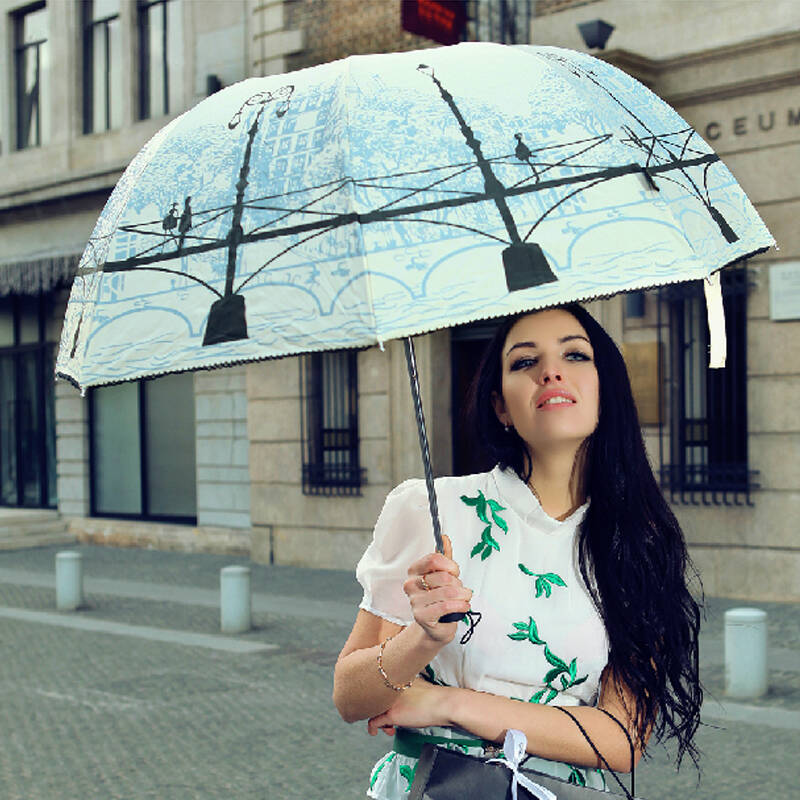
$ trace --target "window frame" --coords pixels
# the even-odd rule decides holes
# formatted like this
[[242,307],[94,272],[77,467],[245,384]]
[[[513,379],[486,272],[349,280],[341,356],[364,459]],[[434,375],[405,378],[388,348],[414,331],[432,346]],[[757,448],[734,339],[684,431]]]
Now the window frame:
[[[13,53],[15,124],[15,150],[20,151],[42,146],[42,91],[41,47],[48,42],[47,38],[24,44],[24,21],[26,16],[47,8],[46,0],[41,0],[14,11],[11,15],[13,31]],[[35,140],[30,142],[30,130],[28,130],[28,143],[23,143],[23,113],[25,52],[32,48],[36,48],[36,101]]]
[[[749,280],[745,265],[737,265],[723,270],[721,274],[727,338],[726,368],[712,369],[708,367],[708,338],[702,280],[665,287],[659,291],[658,324],[660,335],[666,331],[668,359],[659,383],[664,387],[667,409],[666,422],[661,425],[659,433],[660,479],[662,489],[669,494],[671,502],[683,505],[753,505],[752,492],[760,487],[755,481],[758,471],[750,469],[747,414],[747,295]],[[703,369],[700,403],[692,403],[687,399],[687,357],[691,372]],[[689,302],[696,305],[696,325],[686,316]]]
[[164,91],[164,109],[158,116],[170,114],[169,69],[169,56],[168,45],[169,37],[167,5],[176,0],[137,0],[137,21],[139,65],[139,120],[152,119],[150,75],[149,65],[150,61],[150,13],[158,11],[162,16],[162,49],[163,57],[161,65]]
[[[0,347],[0,355],[12,357],[15,388],[14,405],[14,416],[17,433],[15,444],[17,503],[9,506],[0,499],[0,508],[33,508],[56,509],[58,505],[57,483],[55,479],[57,474],[54,385],[49,367],[55,364],[56,343],[47,340],[47,321],[51,308],[49,296],[41,294],[36,296],[37,304],[37,341],[21,343],[21,314],[18,295],[10,295],[1,299],[10,301],[12,310],[13,344]],[[39,466],[39,506],[30,506],[25,503],[23,482],[19,477],[25,461],[23,452],[24,448],[20,431],[21,409],[23,405],[23,398],[20,390],[23,380],[23,370],[22,357],[33,353],[35,361],[35,374],[37,387],[41,393],[37,411],[37,422],[39,430],[39,440],[36,447]],[[47,410],[48,398],[52,404],[52,424],[49,430],[47,424]],[[52,435],[50,446],[52,461],[48,460],[48,432]],[[53,503],[50,502],[50,480],[54,480]],[[49,399],[47,395],[47,379],[51,379]]]
[[[135,382],[138,389],[138,431],[140,459],[139,465],[141,513],[111,512],[97,509],[96,476],[97,478],[95,420],[96,390],[91,388],[88,393],[89,470],[89,482],[90,516],[94,517],[174,524],[197,525],[197,505],[194,515],[169,515],[149,513],[148,460],[146,394],[146,385],[150,379],[142,379]],[[195,488],[197,482],[195,469]],[[195,468],[197,456],[195,452]]]
[[[307,495],[344,496],[358,496],[366,482],[366,470],[361,467],[358,406],[358,354],[356,350],[312,352],[300,358],[301,437],[302,459],[302,492]],[[334,390],[345,390],[336,398],[327,398],[340,410],[344,409],[347,420],[347,427],[326,428],[324,422],[326,415],[326,396],[323,390],[325,364],[331,357],[344,354],[347,374],[344,380],[335,383]],[[326,456],[332,453],[338,454],[333,463],[326,460]]]
[[[115,21],[119,21],[121,17],[120,9],[114,14],[95,20],[93,16],[94,0],[83,0],[81,14],[82,45],[83,61],[83,134],[90,134],[112,130],[111,117],[111,77],[109,66],[111,57],[110,48],[110,35],[109,24]],[[96,77],[94,73],[94,29],[100,25],[104,26],[105,71],[103,76],[105,101],[105,126],[101,129],[94,129],[94,90]]]

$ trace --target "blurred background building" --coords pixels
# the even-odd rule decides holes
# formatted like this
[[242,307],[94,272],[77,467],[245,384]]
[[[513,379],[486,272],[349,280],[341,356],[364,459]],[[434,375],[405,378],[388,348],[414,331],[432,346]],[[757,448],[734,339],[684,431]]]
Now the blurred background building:
[[[768,224],[781,248],[723,271],[729,353],[725,370],[708,370],[703,286],[691,284],[594,303],[591,309],[620,344],[628,363],[654,468],[682,524],[708,594],[755,599],[800,599],[800,409],[794,400],[800,391],[800,195],[800,7],[794,0],[447,0],[112,0],[41,2],[0,1],[0,538],[5,547],[71,538],[122,545],[196,549],[248,554],[258,560],[351,569],[362,552],[387,491],[421,469],[402,346],[324,354],[102,388],[82,397],[64,382],[52,383],[52,364],[70,281],[95,220],[128,161],[157,129],[211,92],[246,77],[290,71],[353,54],[414,49],[465,39],[554,45],[592,52],[632,74],[673,105],[722,156]],[[420,337],[417,346],[435,470],[440,474],[485,468],[461,419],[465,391],[492,326],[475,324]],[[312,157],[298,136],[292,153]]]

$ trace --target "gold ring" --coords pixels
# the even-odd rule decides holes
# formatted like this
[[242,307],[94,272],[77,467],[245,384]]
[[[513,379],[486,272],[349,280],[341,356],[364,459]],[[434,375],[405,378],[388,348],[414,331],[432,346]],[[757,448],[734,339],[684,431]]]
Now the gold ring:
[[427,582],[425,575],[421,575],[423,576],[420,576],[420,581],[421,585],[424,590],[429,591],[431,590],[431,588]]

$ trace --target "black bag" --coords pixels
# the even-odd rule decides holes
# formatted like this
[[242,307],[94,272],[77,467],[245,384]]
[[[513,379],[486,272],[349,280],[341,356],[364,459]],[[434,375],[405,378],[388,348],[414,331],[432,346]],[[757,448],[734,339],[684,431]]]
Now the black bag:
[[[553,795],[559,800],[610,800],[614,798],[634,800],[634,775],[631,769],[631,788],[630,793],[594,745],[585,730],[570,712],[557,707],[572,718],[600,760],[616,779],[624,794],[618,794],[579,785],[520,766],[515,770],[511,764],[490,758],[472,756],[431,744],[424,745],[415,773],[408,800],[513,800],[514,794],[512,784],[516,783],[516,800],[552,800]],[[609,714],[625,733],[630,746],[632,768],[634,756],[633,746],[627,731],[616,718]],[[506,738],[505,748],[511,749],[509,735],[516,734],[521,735],[523,752],[525,736],[518,731],[510,731]],[[516,763],[514,755],[506,752],[506,758]],[[524,784],[529,781],[537,785],[530,788]]]

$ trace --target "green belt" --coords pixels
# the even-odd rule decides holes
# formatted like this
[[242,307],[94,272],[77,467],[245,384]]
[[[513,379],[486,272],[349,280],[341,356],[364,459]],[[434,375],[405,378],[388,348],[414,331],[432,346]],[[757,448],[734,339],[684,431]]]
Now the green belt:
[[431,744],[452,745],[464,747],[479,747],[484,748],[488,746],[497,747],[496,743],[474,738],[451,738],[424,734],[402,728],[396,728],[393,745],[393,750],[401,755],[418,759],[421,755],[422,749],[425,744]]

